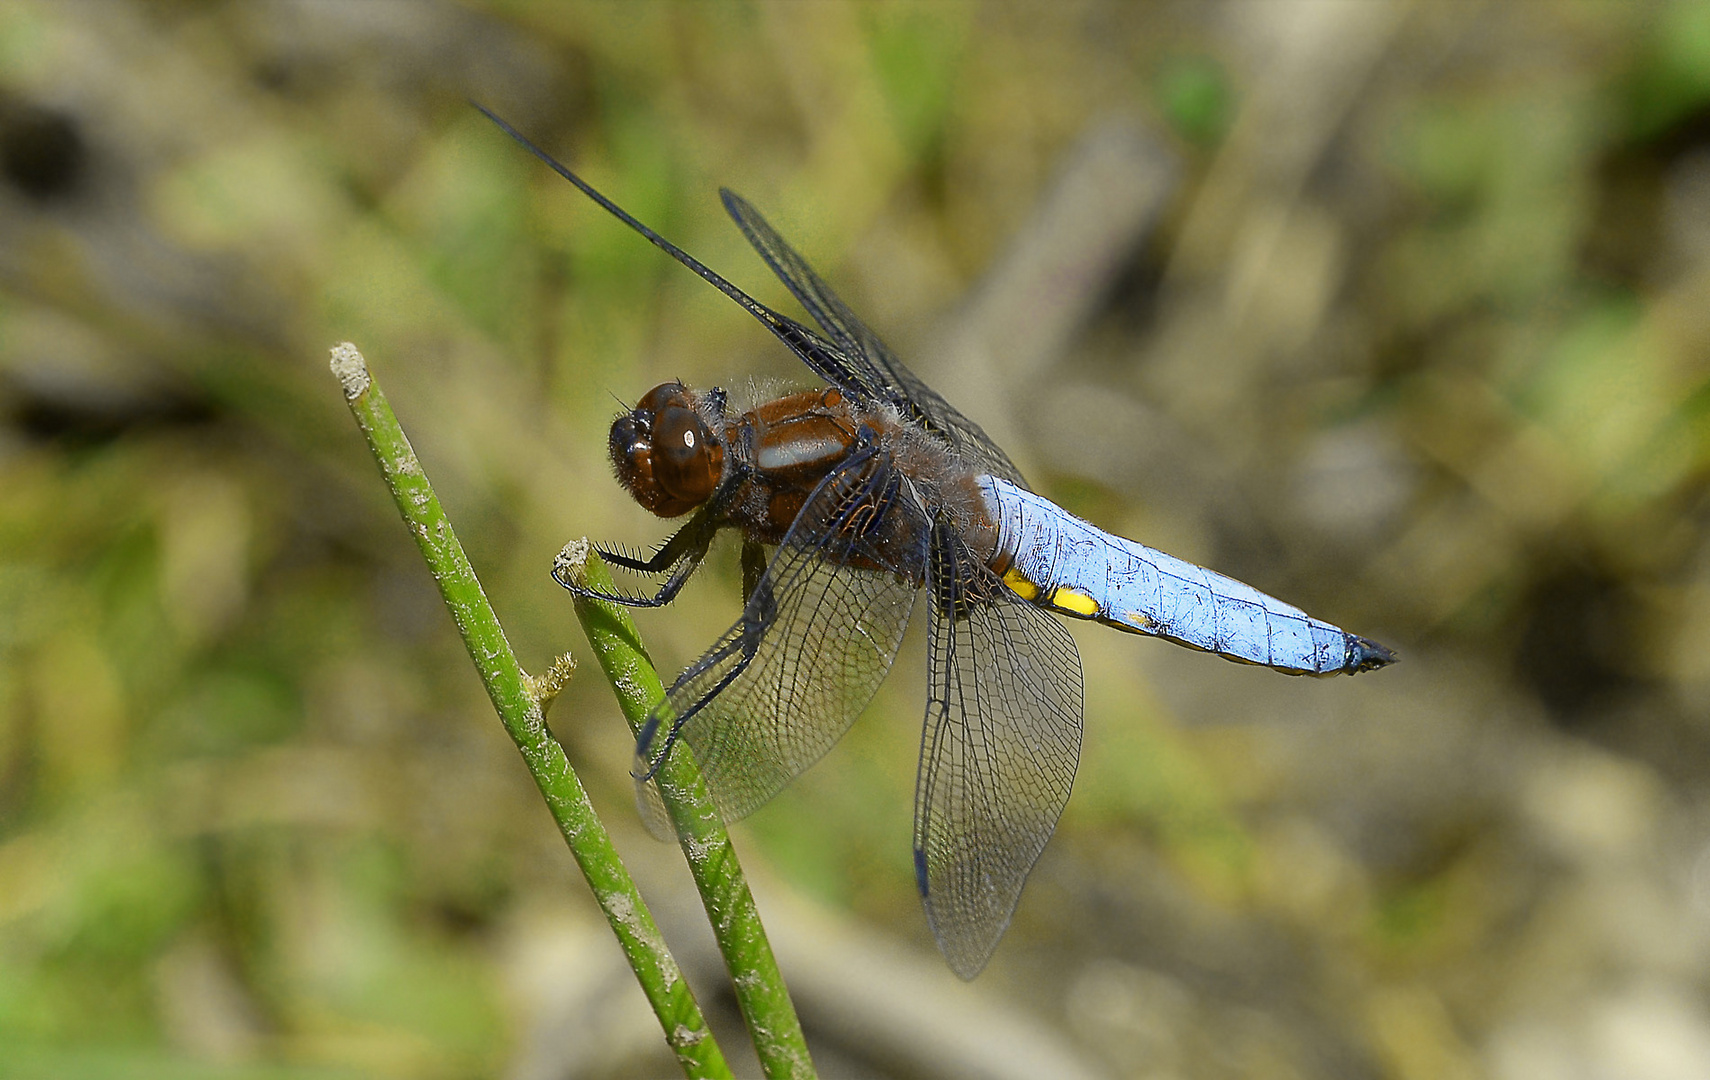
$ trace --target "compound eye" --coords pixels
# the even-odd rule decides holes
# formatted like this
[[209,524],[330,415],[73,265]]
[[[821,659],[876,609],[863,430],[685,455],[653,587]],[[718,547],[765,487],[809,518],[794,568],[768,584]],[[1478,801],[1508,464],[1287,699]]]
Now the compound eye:
[[647,436],[642,424],[631,414],[624,414],[613,421],[609,436],[609,450],[614,461],[620,461],[633,454],[636,449],[647,442]]
[[718,481],[722,463],[722,448],[717,445],[700,416],[692,409],[671,405],[659,411],[654,424],[652,447],[654,474],[663,488],[676,497],[698,503],[710,496]]
[[673,381],[658,385],[641,398],[634,411],[640,414],[651,416],[668,407],[685,405],[689,402],[686,389],[681,382]]

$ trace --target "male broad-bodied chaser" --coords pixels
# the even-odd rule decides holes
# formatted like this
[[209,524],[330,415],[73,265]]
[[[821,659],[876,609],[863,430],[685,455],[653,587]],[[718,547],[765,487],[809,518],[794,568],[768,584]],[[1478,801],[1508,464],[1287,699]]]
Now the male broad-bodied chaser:
[[1352,674],[1386,666],[1396,654],[1225,576],[1099,529],[1035,494],[1001,448],[908,369],[745,199],[724,189],[722,203],[752,245],[817,323],[818,331],[768,308],[644,225],[484,108],[504,131],[614,216],[741,305],[827,384],[735,414],[719,388],[702,393],[672,381],[653,388],[612,424],[608,449],[619,482],[643,507],[664,518],[693,514],[649,559],[601,549],[602,557],[626,570],[665,576],[656,594],[641,597],[594,592],[558,577],[573,592],[627,605],[655,608],[670,602],[702,561],[717,531],[741,531],[746,604],[735,624],[675,680],[638,735],[636,779],[645,786],[675,743],[688,745],[722,814],[732,821],[756,809],[830,749],[864,709],[893,664],[919,590],[929,595],[928,690],[916,789],[913,861],[929,924],[952,970],[967,979],[982,970],[1011,918],[1023,886],[1066,805],[1080,752],[1083,691],[1079,651],[1054,614],[1090,620],[1293,674]]

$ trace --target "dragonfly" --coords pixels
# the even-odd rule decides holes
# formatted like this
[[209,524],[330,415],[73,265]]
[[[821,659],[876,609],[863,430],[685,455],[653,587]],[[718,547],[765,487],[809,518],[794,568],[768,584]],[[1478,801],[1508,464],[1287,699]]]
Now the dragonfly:
[[747,310],[826,384],[738,412],[722,389],[698,392],[674,380],[655,387],[613,421],[607,445],[617,480],[640,505],[660,518],[690,517],[647,558],[613,546],[596,548],[610,564],[663,581],[646,596],[595,590],[554,571],[559,583],[580,596],[648,609],[669,604],[704,561],[714,537],[726,528],[740,532],[745,604],[735,623],[674,681],[638,733],[634,771],[645,811],[650,782],[674,746],[691,750],[719,812],[732,821],[757,809],[832,748],[865,708],[893,665],[920,592],[927,596],[927,694],[915,793],[913,867],[930,928],[950,968],[966,980],[983,970],[1011,919],[1025,883],[1067,804],[1080,753],[1084,699],[1079,650],[1058,616],[1087,620],[1296,675],[1356,674],[1391,664],[1396,653],[1237,581],[1100,529],[1036,494],[1001,448],[901,362],[747,200],[724,188],[721,201],[745,237],[812,318],[817,330],[762,304],[642,223],[483,107],[501,129],[612,215]]

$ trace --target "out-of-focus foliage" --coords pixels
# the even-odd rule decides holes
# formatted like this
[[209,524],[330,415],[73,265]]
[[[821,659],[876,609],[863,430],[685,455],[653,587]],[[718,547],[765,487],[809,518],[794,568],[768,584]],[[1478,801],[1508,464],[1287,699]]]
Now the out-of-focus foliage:
[[[1030,4],[12,3],[0,7],[0,1076],[633,1076],[670,1070],[656,1030],[486,702],[325,370],[329,345],[355,340],[386,384],[526,665],[579,647],[569,605],[546,574],[561,543],[579,535],[643,545],[666,532],[610,482],[603,446],[614,405],[668,378],[762,390],[805,373],[738,309],[601,213],[492,129],[465,101],[491,105],[638,216],[769,303],[792,310],[716,204],[720,183],[752,198],[928,380],[1003,438],[1039,488],[1101,525],[1216,567],[1402,651],[1400,667],[1354,680],[1298,681],[1079,625],[1088,683],[1086,750],[1074,800],[974,996],[940,987],[907,856],[924,644],[914,638],[876,704],[835,753],[738,832],[775,901],[760,898],[826,1073],[940,1075],[953,1031],[907,1043],[881,1006],[999,1043],[1020,1028],[1086,1074],[1156,1077],[1704,1077],[1710,1062],[1710,6],[1699,2]],[[604,687],[580,677],[555,706],[554,723],[709,1003],[719,1004],[680,869],[633,824],[626,734]],[[1117,255],[1066,299],[1045,290],[985,308],[1051,191],[1067,191]],[[739,578],[730,552],[644,629],[664,670],[690,661],[734,617]],[[1171,166],[1154,215],[1100,231],[1100,200],[1126,197],[1092,162],[1110,130]],[[1067,306],[1070,330],[1018,361],[1012,353]]]

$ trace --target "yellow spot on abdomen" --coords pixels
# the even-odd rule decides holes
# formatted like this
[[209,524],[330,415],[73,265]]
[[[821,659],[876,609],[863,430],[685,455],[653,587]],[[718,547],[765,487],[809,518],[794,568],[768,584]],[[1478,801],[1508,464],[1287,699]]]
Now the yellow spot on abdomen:
[[1095,617],[1099,611],[1098,603],[1088,594],[1068,587],[1058,587],[1052,593],[1049,601],[1050,605],[1060,610],[1088,618]]
[[1011,567],[1003,576],[1003,583],[1024,600],[1031,601],[1035,600],[1039,594],[1039,587],[1017,568]]

